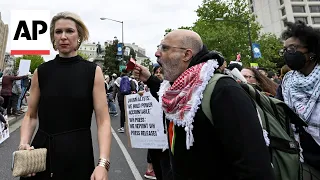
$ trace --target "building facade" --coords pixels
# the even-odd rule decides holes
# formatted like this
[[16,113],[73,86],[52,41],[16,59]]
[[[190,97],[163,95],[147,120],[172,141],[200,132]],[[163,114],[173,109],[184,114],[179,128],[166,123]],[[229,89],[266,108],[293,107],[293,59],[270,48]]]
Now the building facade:
[[281,33],[285,28],[284,23],[287,21],[292,22],[300,20],[313,27],[320,30],[320,0],[249,0],[249,7],[253,13],[257,16],[257,20],[262,26],[262,33],[273,33],[280,37]]
[[[79,48],[78,51],[82,53],[87,55],[90,58],[96,58],[98,56],[97,51],[97,46],[98,44],[94,42],[83,42]],[[103,50],[102,44],[101,47]]]
[[125,43],[124,42],[125,46],[130,47],[135,51],[136,55],[136,60],[138,64],[140,64],[144,61],[142,60],[149,59],[146,55],[146,50],[143,48],[138,46],[137,44],[133,43]]
[[5,53],[7,44],[8,36],[8,24],[6,24],[2,21],[1,16],[1,11],[0,14],[0,68],[3,72],[5,64]]

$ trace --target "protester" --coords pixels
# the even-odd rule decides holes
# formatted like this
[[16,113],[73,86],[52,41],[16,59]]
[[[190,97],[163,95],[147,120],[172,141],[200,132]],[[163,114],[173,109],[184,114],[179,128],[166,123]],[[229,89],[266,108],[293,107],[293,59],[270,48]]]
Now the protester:
[[115,80],[115,85],[113,91],[113,101],[115,101],[116,96],[117,98],[120,109],[120,127],[118,130],[119,133],[124,133],[125,131],[124,124],[125,126],[125,110],[124,99],[125,95],[129,95],[136,91],[137,88],[135,82],[131,80],[128,76],[128,72],[125,68],[124,70],[123,68],[121,76]]
[[277,89],[277,92],[275,98],[280,99],[278,100],[284,101],[283,95],[282,92],[282,84],[281,86],[282,82],[283,78],[284,78],[285,74],[291,70],[288,66],[289,65],[285,65],[281,68],[280,73],[280,78],[279,76],[280,80],[280,83]]
[[244,68],[241,70],[241,74],[246,78],[247,82],[255,87],[259,90],[265,93],[266,95],[274,97],[276,94],[276,90],[278,86],[278,85],[266,76],[265,76],[259,72],[261,71],[259,71],[254,68]]
[[[148,166],[147,171],[144,176],[147,178],[152,179],[156,178],[158,180],[172,180],[173,178],[170,162],[169,151],[167,150],[163,151],[162,149],[148,149],[148,153],[147,158]],[[153,72],[153,76],[155,83],[152,85],[158,85],[162,82],[164,78],[163,73],[163,69],[159,65],[154,67]],[[151,91],[150,92],[152,95],[154,97],[159,101],[158,91],[154,91],[158,89],[156,88],[152,88],[150,89]]]
[[[24,78],[27,78],[27,76],[15,76],[13,71],[14,70],[10,68],[6,68],[3,74],[2,82],[1,95],[4,99],[4,103],[3,103],[2,107],[7,110],[7,114],[10,115],[12,115],[11,109],[10,100],[12,96],[12,94],[13,82],[16,80],[20,80]],[[10,104],[10,108],[9,106]]]
[[[70,12],[61,12],[54,16],[49,27],[51,39],[54,49],[60,53],[53,60],[42,63],[34,73],[30,90],[30,99],[28,105],[28,110],[22,122],[21,131],[21,136],[19,150],[31,150],[34,148],[44,148],[48,149],[47,158],[46,171],[35,174],[32,174],[27,177],[21,177],[21,179],[32,180],[47,180],[51,179],[68,180],[72,179],[83,180],[108,180],[108,175],[111,140],[111,131],[110,118],[106,101],[103,73],[99,66],[82,58],[81,56],[77,55],[77,51],[83,41],[87,40],[89,35],[87,28],[79,16]],[[98,162],[96,168],[95,166],[91,133],[91,121],[94,109],[97,125],[99,148],[100,153]],[[39,127],[31,145],[29,145],[38,122]]]
[[216,69],[224,63],[216,52],[209,52],[203,44],[201,38],[197,33],[187,30],[174,30],[166,35],[157,50],[158,63],[162,66],[165,80],[160,87],[160,83],[154,79],[147,68],[137,64],[134,73],[138,77],[147,84],[150,90],[159,91],[159,100],[165,115],[165,126],[168,132],[169,148],[174,179],[179,180],[217,179],[232,180],[274,180],[274,173],[271,166],[269,153],[262,133],[262,129],[254,106],[250,98],[235,80],[231,78],[221,78],[217,83],[211,97],[202,97],[205,98],[211,98],[211,111],[213,115],[213,125],[201,109],[197,109],[201,102],[201,97],[206,85]]
[[309,126],[298,130],[300,134],[300,142],[303,152],[304,161],[319,170],[320,170],[320,113],[320,66],[319,64],[320,60],[320,33],[316,30],[308,26],[303,21],[299,21],[294,23],[290,22],[286,24],[287,29],[282,34],[282,39],[285,40],[284,44],[283,55],[286,63],[291,70],[284,77],[282,83],[282,90],[284,102],[302,118]]

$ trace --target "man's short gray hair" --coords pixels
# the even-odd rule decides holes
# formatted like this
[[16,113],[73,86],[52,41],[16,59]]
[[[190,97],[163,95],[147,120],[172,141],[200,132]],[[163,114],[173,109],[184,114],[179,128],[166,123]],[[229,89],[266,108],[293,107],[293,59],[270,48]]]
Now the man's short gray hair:
[[201,51],[203,47],[203,43],[202,41],[195,38],[191,36],[185,36],[182,41],[182,42],[184,45],[184,47],[191,48],[193,52],[193,56],[197,54]]

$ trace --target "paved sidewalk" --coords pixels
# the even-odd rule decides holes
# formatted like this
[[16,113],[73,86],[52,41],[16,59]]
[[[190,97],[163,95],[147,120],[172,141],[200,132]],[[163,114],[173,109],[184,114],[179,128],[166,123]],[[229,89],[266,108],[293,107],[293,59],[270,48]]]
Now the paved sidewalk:
[[25,112],[24,113],[20,115],[16,116],[8,116],[8,120],[9,126],[10,126],[16,122],[20,120],[24,117],[26,110],[27,112],[28,107],[26,106],[25,106],[21,108],[21,111]]

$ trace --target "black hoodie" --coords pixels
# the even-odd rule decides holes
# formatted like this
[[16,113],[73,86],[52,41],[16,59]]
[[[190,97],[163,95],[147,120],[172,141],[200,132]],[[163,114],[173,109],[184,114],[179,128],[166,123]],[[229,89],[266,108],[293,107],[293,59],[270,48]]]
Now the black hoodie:
[[[174,141],[174,145],[170,146],[170,152],[172,168],[175,180],[209,180],[213,179],[234,180],[275,180],[274,174],[271,166],[269,153],[264,140],[261,127],[254,107],[251,100],[246,93],[235,80],[228,78],[222,78],[217,82],[210,101],[214,124],[213,126],[210,121],[203,112],[200,106],[194,118],[193,129],[194,142],[188,151],[186,148],[186,134],[184,128],[176,126],[174,128],[175,136]],[[219,56],[216,52],[210,52],[205,48],[195,56],[191,61],[189,67],[213,59],[217,59],[219,65],[223,65],[223,58]],[[155,94],[159,90],[160,84],[152,75],[146,83],[150,89],[151,93]],[[169,121],[165,120],[168,126]]]

